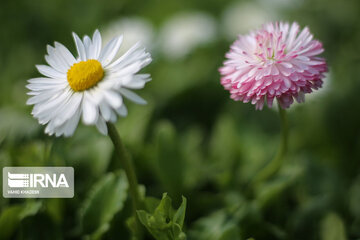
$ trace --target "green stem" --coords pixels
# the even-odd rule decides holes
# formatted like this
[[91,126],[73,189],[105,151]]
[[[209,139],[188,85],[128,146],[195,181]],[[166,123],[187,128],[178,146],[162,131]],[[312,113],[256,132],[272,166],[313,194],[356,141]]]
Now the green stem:
[[288,124],[287,120],[286,111],[285,110],[281,108],[280,104],[278,104],[279,113],[281,122],[281,140],[279,148],[277,153],[273,159],[263,168],[260,171],[255,177],[254,179],[254,183],[256,184],[264,181],[276,174],[278,172],[282,165],[284,157],[287,151],[288,145]]
[[130,193],[132,198],[132,202],[134,213],[136,231],[137,239],[142,239],[142,228],[140,223],[138,219],[136,211],[141,209],[142,201],[141,203],[139,192],[138,183],[136,175],[133,164],[129,155],[124,145],[123,144],[119,134],[118,133],[115,126],[109,122],[107,124],[109,136],[111,139],[115,148],[115,151],[117,155],[126,174],[128,180]]

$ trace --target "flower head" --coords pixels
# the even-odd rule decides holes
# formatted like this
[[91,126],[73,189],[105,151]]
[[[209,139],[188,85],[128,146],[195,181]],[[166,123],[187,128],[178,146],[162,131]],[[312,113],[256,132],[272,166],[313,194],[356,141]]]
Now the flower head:
[[147,102],[129,89],[141,89],[150,79],[150,74],[137,74],[140,70],[151,62],[151,57],[140,44],[136,44],[127,51],[124,55],[113,61],[120,47],[123,37],[119,36],[114,38],[102,48],[102,41],[100,33],[97,29],[91,38],[85,35],[82,41],[74,32],[73,34],[78,54],[76,59],[68,49],[61,44],[56,42],[54,47],[48,45],[45,60],[50,65],[41,65],[35,66],[44,77],[30,79],[27,88],[31,91],[27,94],[32,96],[26,103],[33,106],[32,115],[37,118],[40,124],[46,125],[45,132],[49,134],[69,136],[73,134],[81,117],[84,124],[95,125],[101,133],[107,134],[106,121],[115,122],[118,115],[127,116],[127,109],[123,102],[123,96],[138,104],[143,104]]
[[227,59],[219,70],[222,76],[221,83],[225,89],[230,90],[231,98],[237,101],[250,102],[256,105],[256,109],[262,109],[265,101],[270,108],[276,97],[282,108],[288,108],[293,102],[294,97],[299,102],[304,102],[304,93],[310,93],[315,89],[322,87],[322,79],[327,69],[326,60],[317,56],[324,51],[321,43],[313,38],[307,27],[300,31],[298,23],[293,23],[291,26],[287,23],[270,23],[265,25],[259,30],[252,32],[247,35],[239,35],[238,39],[234,42],[226,56]]

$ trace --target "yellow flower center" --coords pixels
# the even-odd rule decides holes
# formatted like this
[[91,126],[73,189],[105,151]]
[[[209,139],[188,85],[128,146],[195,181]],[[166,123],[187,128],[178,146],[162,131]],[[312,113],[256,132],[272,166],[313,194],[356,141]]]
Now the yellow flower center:
[[90,88],[96,85],[102,79],[104,75],[104,71],[99,61],[92,59],[85,61],[81,61],[77,63],[76,63],[68,70],[67,75],[67,79],[70,86],[74,91],[82,91]]

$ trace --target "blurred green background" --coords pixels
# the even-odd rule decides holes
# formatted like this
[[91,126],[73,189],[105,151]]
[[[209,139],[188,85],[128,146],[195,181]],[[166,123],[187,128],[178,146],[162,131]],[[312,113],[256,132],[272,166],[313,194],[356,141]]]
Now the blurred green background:
[[[125,39],[123,51],[138,40],[142,41],[152,54],[154,62],[143,71],[152,74],[153,79],[139,94],[149,101],[147,106],[138,106],[127,101],[130,116],[118,120],[117,127],[135,162],[140,183],[144,185],[147,196],[159,198],[167,191],[177,209],[183,194],[188,200],[184,230],[189,240],[232,240],[253,238],[257,240],[287,239],[308,240],[316,239],[327,240],[360,239],[360,97],[360,0],[259,0],[255,1],[209,0],[153,0],[149,1],[93,0],[84,1],[76,0],[1,0],[0,7],[0,166],[73,166],[75,170],[75,197],[71,199],[45,199],[33,200],[0,198],[0,239],[129,239],[129,231],[124,223],[131,213],[130,202],[126,194],[123,175],[116,174],[121,167],[115,157],[110,140],[91,127],[80,126],[73,137],[65,139],[46,136],[43,129],[31,115],[31,107],[24,105],[27,99],[26,80],[40,75],[34,65],[45,63],[46,45],[58,40],[74,53],[75,48],[71,35],[72,30],[80,35],[91,34],[98,28],[106,40],[123,32]],[[253,105],[230,101],[229,95],[220,84],[218,69],[222,63],[225,53],[238,34],[260,26],[264,21],[287,21],[297,21],[302,27],[309,26],[315,37],[324,43],[324,53],[330,68],[324,88],[306,98],[305,104],[293,105],[288,113],[290,127],[289,152],[279,173],[272,178],[253,187],[248,184],[261,167],[275,155],[280,139],[279,119],[276,111],[267,108],[256,112]]]

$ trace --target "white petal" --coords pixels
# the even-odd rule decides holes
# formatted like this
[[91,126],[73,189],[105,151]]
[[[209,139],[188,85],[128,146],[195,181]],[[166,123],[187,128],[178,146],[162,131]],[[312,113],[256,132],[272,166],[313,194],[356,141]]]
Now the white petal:
[[132,46],[128,51],[115,61],[111,64],[110,63],[109,68],[112,68],[123,62],[125,60],[136,51],[141,47],[140,42],[138,42]]
[[143,60],[141,64],[141,68],[143,68],[150,64],[152,61],[152,57],[151,59],[150,54],[147,54],[147,55],[146,59]]
[[80,108],[74,115],[71,119],[68,120],[66,128],[64,134],[65,137],[69,137],[73,135],[76,128],[80,119],[81,113]]
[[76,61],[76,60],[69,50],[63,45],[61,43],[55,42],[55,48],[57,53],[62,56],[62,58],[66,61],[69,66],[72,66]]
[[62,79],[46,78],[33,78],[28,80],[29,83],[44,84],[58,84],[66,82],[66,79]]
[[62,90],[60,94],[54,96],[46,101],[45,101],[34,106],[32,113],[36,117],[37,117],[40,121],[45,123],[54,118],[63,112],[68,102],[71,98],[71,94],[72,94],[71,90],[66,89],[68,90],[63,91]]
[[130,78],[125,78],[122,83],[122,85],[128,88],[133,89],[142,89],[147,81],[147,79],[143,79],[143,78],[137,76],[133,76],[130,81],[128,79]]
[[87,59],[86,60],[86,55],[85,48],[83,43],[76,33],[73,32],[73,36],[75,43],[77,51],[79,55],[80,60],[82,61],[86,61]]
[[50,132],[44,131],[47,133],[51,134],[55,133],[56,136],[60,136],[63,135],[66,137],[72,136],[78,124],[81,114],[81,110],[79,107],[77,110],[70,119],[59,126],[57,126],[54,124],[56,120],[56,119],[53,120],[49,122],[46,129],[52,129],[52,132]]
[[119,87],[115,87],[121,83],[118,78],[113,78],[109,72],[102,81],[97,84],[97,87],[103,91],[108,90],[114,89]]
[[121,69],[116,69],[116,70],[111,69],[110,71],[112,71],[111,76],[110,74],[109,78],[116,78],[124,76],[130,74],[134,74],[141,70],[141,62],[139,61],[137,61]]
[[151,77],[151,75],[149,74],[139,74],[135,75],[135,78],[141,78],[143,81],[148,82],[152,80]]
[[28,95],[37,96],[45,94],[49,96],[48,98],[52,98],[51,97],[59,92],[65,91],[68,87],[67,85],[65,88],[65,89],[54,88],[48,89],[44,89],[33,91],[27,93]]
[[82,117],[84,124],[88,125],[92,125],[96,123],[98,116],[98,110],[94,104],[86,97],[84,97],[82,107]]
[[53,136],[54,130],[54,129],[51,125],[47,125],[45,129],[45,133],[46,133],[51,136],[52,134]]
[[101,115],[105,120],[105,121],[109,121],[111,117],[111,113],[112,111],[109,105],[104,101],[100,103],[99,107]]
[[112,91],[107,91],[104,95],[106,100],[109,105],[116,109],[117,108],[118,108],[122,105],[123,101],[123,100],[120,94],[117,93]]
[[[67,123],[63,124],[62,126],[58,127],[54,127],[55,136],[58,137],[64,134],[64,133],[66,129]],[[50,123],[49,124],[50,126]]]
[[78,111],[79,111],[83,95],[82,93],[73,93],[68,102],[64,107],[64,109],[60,109],[63,111],[56,117],[55,125],[59,126],[60,125],[61,125],[66,121],[73,117],[74,114]]
[[56,130],[55,131],[55,135],[56,137],[60,137],[63,133],[62,131]]
[[54,48],[48,45],[48,51],[49,55],[45,55],[45,59],[48,64],[53,68],[59,72],[64,73],[66,73],[69,67],[65,61],[56,54]]
[[119,49],[123,39],[123,36],[119,36],[112,39],[104,48],[101,52],[99,59],[98,59],[102,64],[105,67],[112,61]]
[[33,91],[42,91],[51,89],[62,90],[66,88],[67,87],[67,83],[63,82],[61,83],[49,84],[33,83],[26,85],[27,88]]
[[130,100],[138,104],[139,104],[143,105],[147,103],[145,100],[133,92],[127,89],[123,88],[122,88],[118,90],[120,91],[119,92],[124,96]]
[[48,90],[48,91],[43,92],[40,94],[34,96],[28,99],[26,103],[28,105],[36,104],[42,102],[51,98],[55,96],[56,96],[60,95],[63,91],[54,90],[52,91]]
[[103,118],[101,117],[99,117],[97,123],[96,121],[96,125],[97,129],[104,135],[108,135],[106,134],[108,133],[106,124]]
[[134,81],[134,79],[135,75],[127,75],[123,77],[122,76],[121,81],[122,85],[126,85]]
[[115,123],[117,119],[117,115],[112,111],[111,113],[110,122]]
[[120,108],[116,109],[116,111],[120,116],[125,117],[127,116],[128,112],[126,107],[124,103]]
[[99,105],[103,98],[103,92],[99,87],[95,87],[87,91],[87,93],[91,99],[91,101],[97,105]]
[[92,38],[93,46],[94,50],[93,48],[94,53],[93,57],[92,55],[93,59],[98,59],[101,52],[102,45],[102,41],[100,33],[98,30],[96,30],[93,35],[93,40]]
[[90,36],[85,35],[83,39],[84,46],[86,55],[86,59],[91,59],[90,54],[91,56],[92,43],[90,38],[88,37]]
[[[118,59],[113,63],[106,67],[108,69],[115,72],[120,70],[135,62],[139,62],[140,66],[140,68],[142,68],[149,64],[152,60],[150,54],[146,52],[145,53],[145,48],[139,48],[141,49],[136,49],[135,51],[128,55],[126,53]],[[126,56],[125,58],[123,57]]]
[[36,65],[36,67],[40,73],[44,75],[45,76],[52,78],[62,79],[66,78],[66,74],[62,73],[57,71],[51,67],[44,65]]

